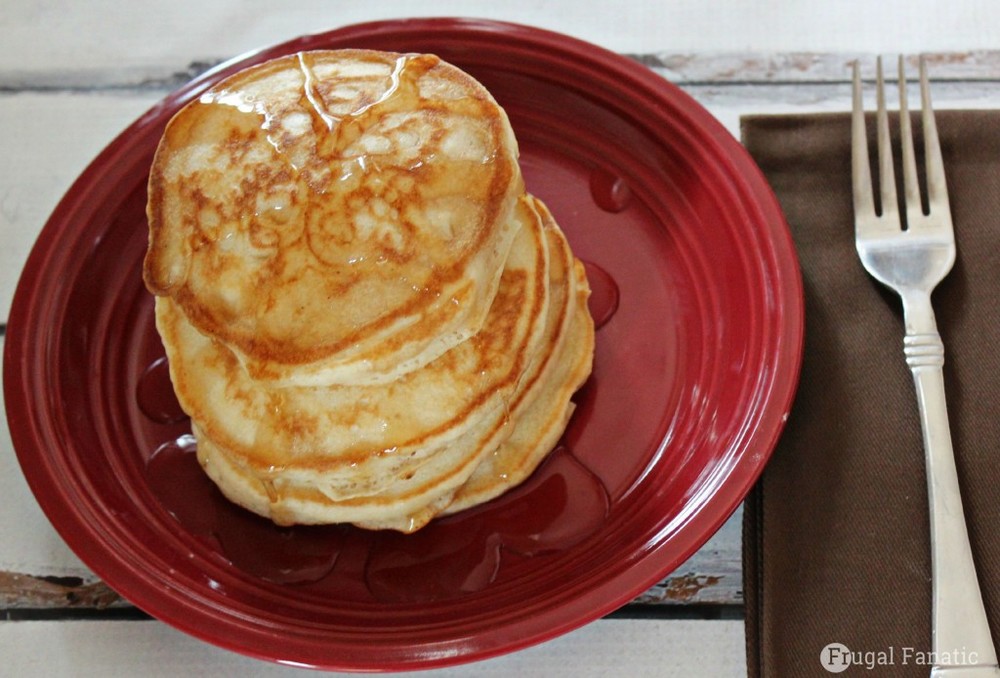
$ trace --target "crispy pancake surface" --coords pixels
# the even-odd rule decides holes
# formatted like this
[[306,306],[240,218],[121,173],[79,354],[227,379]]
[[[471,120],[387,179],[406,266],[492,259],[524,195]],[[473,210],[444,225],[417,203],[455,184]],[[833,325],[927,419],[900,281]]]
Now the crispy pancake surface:
[[484,321],[515,231],[510,212],[523,190],[515,140],[503,110],[477,81],[436,57],[355,50],[304,52],[247,69],[215,86],[172,118],[154,158],[149,185],[150,244],[143,273],[148,287],[157,295],[172,298],[197,329],[227,344],[255,378],[294,384],[386,382],[435,358],[478,331]]
[[168,126],[151,169],[148,208],[150,239],[144,269],[145,284],[156,296],[156,325],[166,351],[175,394],[192,423],[200,465],[228,499],[281,525],[351,523],[366,529],[417,530],[431,520],[490,500],[524,481],[558,442],[573,412],[572,396],[591,373],[595,326],[587,308],[589,289],[584,270],[546,205],[525,191],[517,161],[517,145],[504,112],[477,81],[434,56],[344,50],[301,53],[262,64],[231,76],[178,113]]

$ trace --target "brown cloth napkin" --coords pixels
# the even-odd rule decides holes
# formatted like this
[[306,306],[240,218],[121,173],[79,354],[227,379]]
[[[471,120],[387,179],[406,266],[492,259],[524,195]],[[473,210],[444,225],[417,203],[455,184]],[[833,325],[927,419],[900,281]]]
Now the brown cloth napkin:
[[[930,667],[919,663],[931,649],[929,525],[922,443],[912,378],[904,362],[902,315],[899,297],[877,284],[862,268],[854,247],[850,165],[850,115],[819,114],[806,116],[755,116],[742,119],[742,140],[767,177],[785,211],[800,258],[804,283],[806,326],[801,383],[784,434],[746,505],[744,543],[747,646],[749,676],[830,676],[819,661],[825,645],[840,642],[861,660],[840,675],[928,676]],[[1000,638],[1000,293],[1000,111],[939,111],[937,115],[958,248],[957,265],[933,295],[934,306],[945,349],[945,378],[954,445],[972,545],[994,638]]]

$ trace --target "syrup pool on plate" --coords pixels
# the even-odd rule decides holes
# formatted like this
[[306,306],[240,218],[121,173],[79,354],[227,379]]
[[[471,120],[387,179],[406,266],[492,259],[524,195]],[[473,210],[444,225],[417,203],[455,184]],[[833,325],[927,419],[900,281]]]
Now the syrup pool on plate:
[[165,509],[193,536],[206,547],[241,571],[265,580],[281,584],[299,584],[321,580],[333,570],[341,550],[346,531],[342,526],[302,527],[280,527],[228,501],[204,472],[197,461],[195,436],[184,435],[159,447],[149,459],[146,469],[149,485]]
[[367,586],[380,601],[415,602],[440,599],[484,589],[495,581],[506,557],[533,557],[571,548],[598,531],[606,519],[610,504],[606,489],[598,478],[572,455],[567,447],[559,445],[524,484],[489,503],[432,523],[415,534],[381,533],[375,538],[366,569]]
[[[526,483],[491,503],[431,523],[420,531],[408,535],[392,531],[370,532],[344,525],[280,527],[227,501],[198,465],[194,436],[186,435],[162,445],[148,460],[147,481],[165,509],[204,547],[245,574],[282,585],[311,585],[319,589],[350,591],[357,597],[358,582],[367,588],[364,596],[382,602],[420,602],[452,597],[484,589],[494,582],[506,557],[533,557],[571,548],[600,529],[611,505],[604,485],[563,446],[558,447]],[[350,550],[351,554],[340,567],[340,555]]]

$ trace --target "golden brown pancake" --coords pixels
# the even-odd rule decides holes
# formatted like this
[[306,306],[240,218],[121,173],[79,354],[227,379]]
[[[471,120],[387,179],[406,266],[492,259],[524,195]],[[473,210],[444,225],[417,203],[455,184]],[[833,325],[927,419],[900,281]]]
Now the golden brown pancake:
[[202,434],[239,461],[239,465],[271,479],[277,472],[291,482],[321,485],[323,493],[337,500],[376,494],[397,483],[423,463],[459,465],[479,453],[480,431],[491,429],[506,417],[508,405],[535,355],[549,348],[543,346],[549,294],[547,238],[541,218],[529,198],[518,201],[517,220],[521,224],[484,327],[475,335],[437,359],[388,384],[309,386],[279,386],[253,379],[226,346],[194,329],[172,299],[159,298],[156,307],[157,324],[169,359],[171,376],[178,399]]
[[477,81],[436,57],[357,50],[302,52],[244,70],[217,84],[171,119],[151,168],[148,209],[150,240],[143,275],[151,292],[172,300],[196,329],[228,346],[254,378],[296,385],[387,382],[438,357],[477,332],[484,322],[517,226],[511,212],[523,190],[515,140],[504,112]]
[[250,467],[243,459],[198,432],[198,455],[204,469],[231,500],[279,523],[313,523],[350,522],[369,529],[394,529],[408,533],[423,526],[436,515],[456,512],[491,499],[526,479],[559,438],[573,409],[569,398],[590,372],[593,347],[594,327],[587,310],[588,289],[582,266],[575,261],[564,238],[545,206],[532,200],[543,220],[549,253],[548,286],[549,301],[543,335],[501,415],[487,418],[486,425],[470,430],[420,463],[411,466],[378,491],[345,496],[328,492],[322,472],[308,478],[281,472],[265,472]]
[[445,448],[415,468],[397,477],[393,483],[377,493],[347,497],[331,497],[328,493],[324,474],[317,474],[315,478],[292,478],[282,473],[262,473],[245,465],[242,458],[219,446],[196,429],[198,459],[207,474],[230,500],[280,525],[350,523],[368,529],[392,529],[410,533],[423,526],[450,504],[455,493],[482,461],[511,430],[502,418],[493,419],[489,428],[468,433],[457,443],[462,448]]
[[595,329],[586,307],[589,290],[583,269],[546,206],[524,191],[513,133],[502,109],[476,80],[433,56],[354,50],[306,52],[277,59],[232,75],[177,113],[168,126],[151,168],[148,207],[150,234],[143,279],[156,298],[156,323],[169,359],[171,377],[180,405],[191,417],[200,463],[227,498],[279,524],[352,523],[364,528],[414,531],[431,520],[490,500],[525,480],[558,441],[574,408],[570,397],[591,372]]
[[441,514],[451,514],[491,500],[526,480],[555,446],[567,426],[574,408],[571,398],[591,373],[594,353],[595,327],[587,305],[590,291],[583,265],[573,257],[568,244],[545,205],[535,201],[547,224],[550,241],[550,276],[552,291],[549,308],[564,308],[559,316],[550,315],[552,340],[548,345],[549,350],[538,357],[538,364],[527,384],[522,387],[511,404],[510,419],[513,430],[494,452],[484,458]]

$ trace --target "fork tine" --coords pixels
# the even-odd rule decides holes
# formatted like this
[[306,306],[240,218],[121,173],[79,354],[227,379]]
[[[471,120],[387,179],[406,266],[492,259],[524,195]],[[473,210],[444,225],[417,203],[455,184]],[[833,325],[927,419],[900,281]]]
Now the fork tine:
[[853,65],[853,99],[852,122],[852,167],[854,210],[856,215],[868,217],[875,215],[866,128],[862,97],[862,86],[859,62],[855,61]]
[[908,227],[914,226],[924,214],[920,196],[911,122],[907,100],[907,89],[904,59],[900,55],[899,60],[899,85],[900,133],[902,156],[902,166],[904,181],[904,192]]
[[928,204],[934,211],[941,209],[950,224],[950,209],[942,156],[935,118],[931,103],[929,81],[925,58],[921,57],[919,61],[922,110],[922,119],[928,192]]
[[879,168],[879,178],[881,201],[881,214],[882,218],[898,219],[898,206],[895,183],[895,177],[893,157],[886,104],[882,63],[881,56],[877,60],[877,141]]

